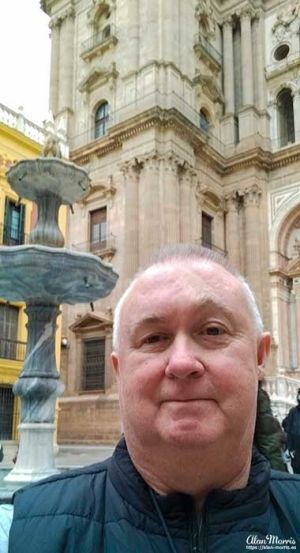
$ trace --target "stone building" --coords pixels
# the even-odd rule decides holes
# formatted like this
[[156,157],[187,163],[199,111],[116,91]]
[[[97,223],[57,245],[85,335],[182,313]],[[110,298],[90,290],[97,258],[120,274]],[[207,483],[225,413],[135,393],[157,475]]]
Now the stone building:
[[115,303],[136,270],[161,245],[182,242],[200,243],[224,251],[247,278],[256,294],[266,327],[271,330],[273,338],[272,358],[267,368],[268,386],[278,413],[282,415],[294,398],[300,369],[300,34],[300,9],[298,0],[41,0],[42,8],[49,14],[52,40],[50,107],[55,117],[68,133],[72,160],[88,169],[93,183],[90,195],[74,207],[69,219],[68,245],[78,249],[89,250],[111,263],[120,275],[117,287],[109,297],[93,306],[67,307],[64,312],[64,332],[62,374],[68,390],[60,403],[59,437],[64,441],[106,441],[115,439],[119,431],[116,391],[110,365],[112,314]]

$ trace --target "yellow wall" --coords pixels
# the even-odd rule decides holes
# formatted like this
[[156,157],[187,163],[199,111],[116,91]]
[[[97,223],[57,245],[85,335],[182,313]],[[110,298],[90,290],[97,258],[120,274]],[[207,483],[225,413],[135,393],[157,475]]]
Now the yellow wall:
[[[7,197],[14,201],[18,201],[18,196],[10,187],[7,181],[5,174],[8,169],[14,162],[22,159],[38,157],[41,155],[42,145],[25,136],[23,133],[0,122],[0,245],[2,245],[2,236],[4,221],[5,198]],[[0,384],[6,384],[13,385],[19,375],[22,365],[21,361],[0,358]],[[11,304],[20,308],[18,326],[18,332],[17,341],[26,342],[27,338],[25,305],[21,303],[13,303]],[[21,203],[25,205],[24,234],[28,235],[30,231],[33,206],[31,202],[25,199],[21,199]],[[61,317],[59,317],[58,328],[56,335],[56,354],[57,366],[60,366],[61,323]],[[63,206],[60,210],[59,217],[60,228],[65,236],[66,230],[67,209]],[[17,439],[18,402],[15,401],[13,429],[13,439]],[[0,299],[0,302],[5,301]]]

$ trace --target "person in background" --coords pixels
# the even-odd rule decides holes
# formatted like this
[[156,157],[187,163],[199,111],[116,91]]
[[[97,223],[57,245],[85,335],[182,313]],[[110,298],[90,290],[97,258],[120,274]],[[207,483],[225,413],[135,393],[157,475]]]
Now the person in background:
[[270,350],[270,334],[264,330],[254,297],[248,285],[223,256],[204,248],[181,245],[161,252],[148,267],[138,274],[120,300],[115,312],[112,361],[118,383],[120,409],[124,433],[111,459],[101,463],[52,477],[17,492],[14,497],[14,515],[9,537],[9,553],[201,553],[243,553],[259,540],[267,545],[270,537],[278,552],[286,551],[287,546],[300,551],[300,477],[272,470],[269,463],[253,446],[257,401],[258,382]]
[[263,381],[260,381],[258,386],[257,411],[254,439],[254,444],[258,449],[269,461],[273,469],[278,470],[287,471],[283,458],[283,451],[285,443],[285,435],[278,420],[274,416],[272,412],[270,399],[268,393],[262,388]]
[[282,422],[282,426],[287,434],[287,448],[289,452],[291,459],[291,465],[293,470],[295,474],[300,474],[300,387],[297,392],[297,405],[291,408],[288,414]]

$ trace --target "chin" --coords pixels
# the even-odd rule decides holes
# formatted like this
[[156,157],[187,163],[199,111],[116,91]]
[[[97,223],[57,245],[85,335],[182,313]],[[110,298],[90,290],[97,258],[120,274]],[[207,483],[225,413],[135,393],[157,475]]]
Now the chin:
[[216,432],[208,431],[208,428],[203,429],[195,428],[195,425],[191,426],[185,425],[180,428],[169,429],[162,434],[164,441],[170,444],[183,446],[190,447],[203,447],[215,444],[217,440],[220,440],[221,434]]

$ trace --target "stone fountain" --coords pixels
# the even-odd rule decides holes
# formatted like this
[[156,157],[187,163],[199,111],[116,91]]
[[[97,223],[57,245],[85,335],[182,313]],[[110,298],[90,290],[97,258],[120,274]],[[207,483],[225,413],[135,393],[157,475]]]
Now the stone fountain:
[[59,305],[64,304],[90,303],[109,294],[114,287],[118,277],[111,267],[92,254],[76,252],[64,248],[64,238],[58,226],[58,212],[62,204],[71,205],[89,192],[90,182],[87,172],[71,163],[51,156],[52,150],[46,152],[52,157],[45,157],[29,160],[22,160],[11,167],[7,173],[7,178],[12,189],[21,197],[31,200],[37,204],[38,215],[36,225],[29,237],[29,245],[0,247],[0,297],[10,301],[22,301],[26,303],[28,338],[26,357],[19,377],[13,388],[13,393],[21,398],[21,409],[19,431],[19,448],[16,465],[4,479],[19,486],[25,483],[35,481],[58,472],[55,466],[54,451],[55,411],[57,398],[63,393],[64,386],[60,380],[55,358],[55,345],[56,319],[60,312]]

